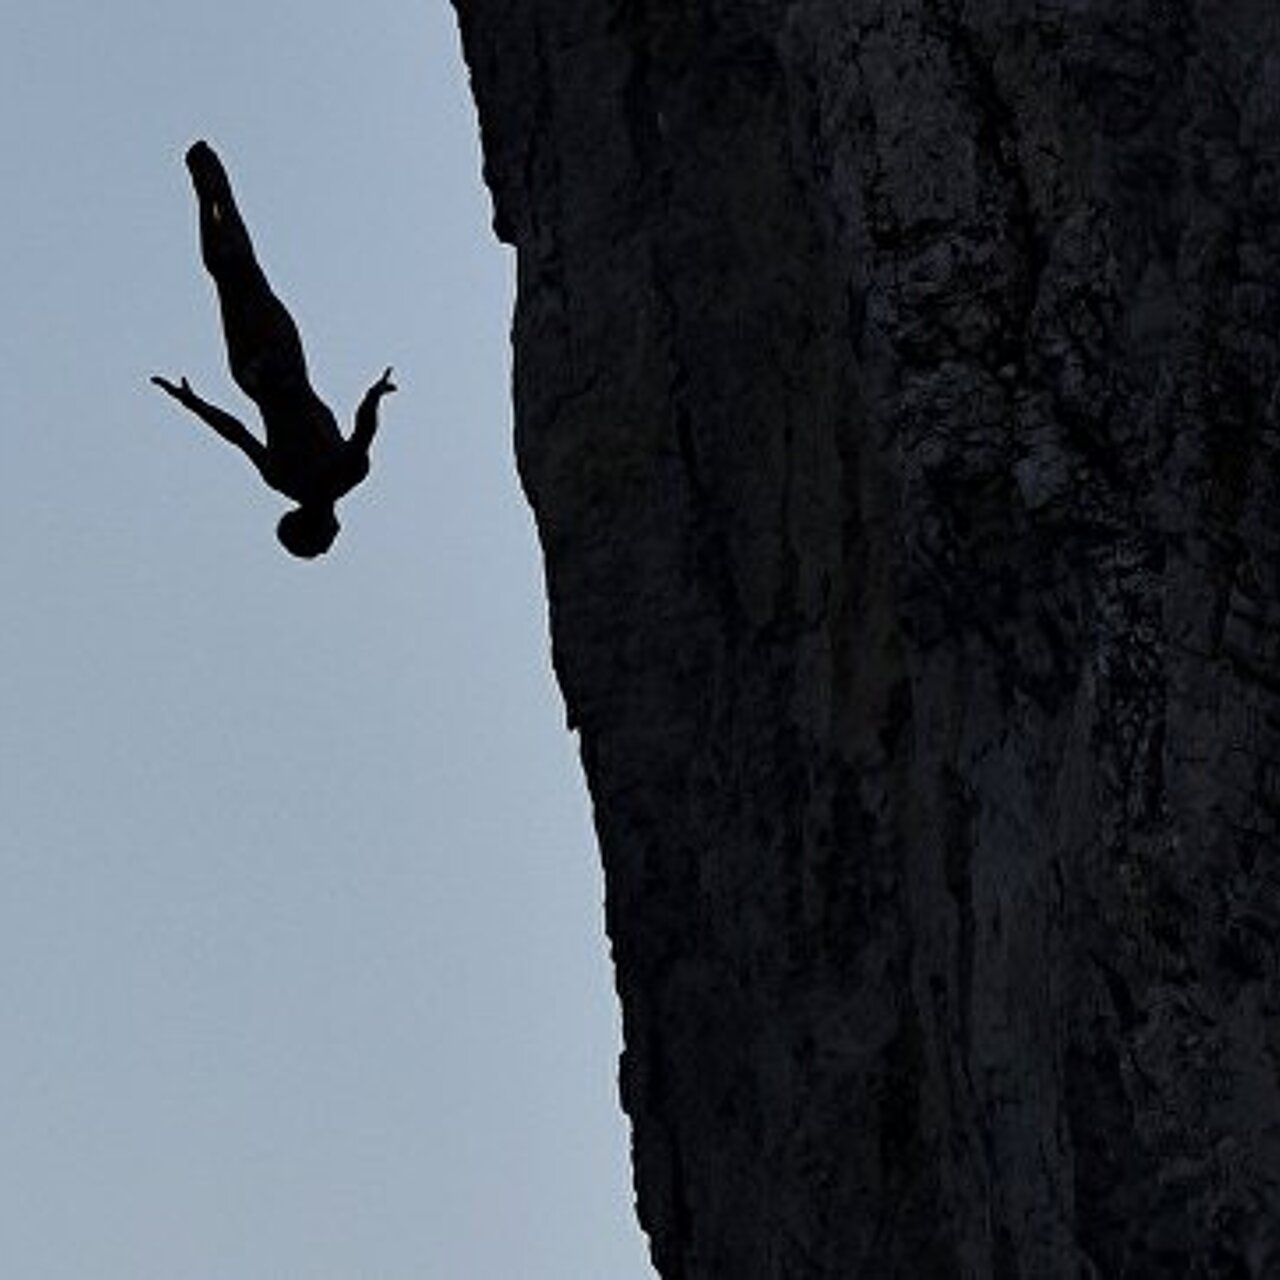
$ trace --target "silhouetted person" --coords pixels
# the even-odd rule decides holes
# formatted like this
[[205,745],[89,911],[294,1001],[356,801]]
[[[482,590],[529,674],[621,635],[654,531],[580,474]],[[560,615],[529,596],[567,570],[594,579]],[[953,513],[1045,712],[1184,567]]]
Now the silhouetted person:
[[267,484],[299,504],[278,522],[277,538],[293,555],[310,558],[327,552],[340,528],[334,504],[369,474],[369,448],[376,432],[379,401],[395,389],[389,367],[365,394],[357,410],[351,437],[344,440],[332,413],[311,387],[298,329],[281,301],[275,296],[255,256],[249,235],[237,209],[226,172],[211,146],[199,140],[187,152],[186,159],[199,205],[202,258],[217,287],[231,373],[237,384],[258,406],[265,430],[265,444],[252,434],[237,418],[197,396],[184,376],[177,384],[158,376],[150,380],[246,454]]

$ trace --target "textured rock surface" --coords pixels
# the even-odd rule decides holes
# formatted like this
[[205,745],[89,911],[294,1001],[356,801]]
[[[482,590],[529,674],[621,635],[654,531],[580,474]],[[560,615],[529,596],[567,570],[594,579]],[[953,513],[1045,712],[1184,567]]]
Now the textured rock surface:
[[1280,486],[1277,379],[1280,374],[1280,11],[1271,0],[456,0],[480,115],[497,232],[519,250],[515,383],[519,462],[545,547],[555,662],[594,798],[624,1021],[623,1102],[632,1119],[639,1212],[664,1277],[1280,1277]]

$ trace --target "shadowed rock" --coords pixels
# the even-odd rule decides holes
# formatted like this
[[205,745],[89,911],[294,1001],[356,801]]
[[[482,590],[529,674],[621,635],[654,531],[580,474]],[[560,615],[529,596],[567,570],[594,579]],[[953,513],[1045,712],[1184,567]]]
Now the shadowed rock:
[[667,1280],[1144,1280],[1280,1277],[1280,10],[1272,0],[1036,0],[457,0],[500,233],[518,252],[515,386],[518,459],[545,550],[555,664],[591,788],[624,1028],[622,1099],[632,1121],[639,1214]]

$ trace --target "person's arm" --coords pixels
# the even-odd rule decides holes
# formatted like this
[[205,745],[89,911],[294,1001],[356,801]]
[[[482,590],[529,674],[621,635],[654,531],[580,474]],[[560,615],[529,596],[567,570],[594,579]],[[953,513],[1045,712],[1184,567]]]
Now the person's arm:
[[153,376],[150,381],[160,388],[208,425],[221,437],[241,450],[260,470],[265,459],[266,448],[236,417],[197,396],[184,376],[178,385],[160,376]]
[[388,367],[379,379],[366,392],[356,412],[354,427],[349,443],[361,452],[367,454],[377,430],[379,401],[386,395],[398,389],[391,380],[392,369]]

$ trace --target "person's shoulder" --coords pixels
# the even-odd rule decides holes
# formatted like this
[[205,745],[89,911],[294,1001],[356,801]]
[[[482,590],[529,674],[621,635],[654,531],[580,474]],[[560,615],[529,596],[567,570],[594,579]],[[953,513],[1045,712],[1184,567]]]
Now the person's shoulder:
[[327,461],[322,470],[324,488],[332,494],[332,500],[336,501],[356,488],[369,474],[369,460],[366,452],[345,440],[339,450]]
[[369,450],[352,441],[346,441],[343,451],[343,468],[352,478],[352,485],[358,483],[368,475],[370,468]]

